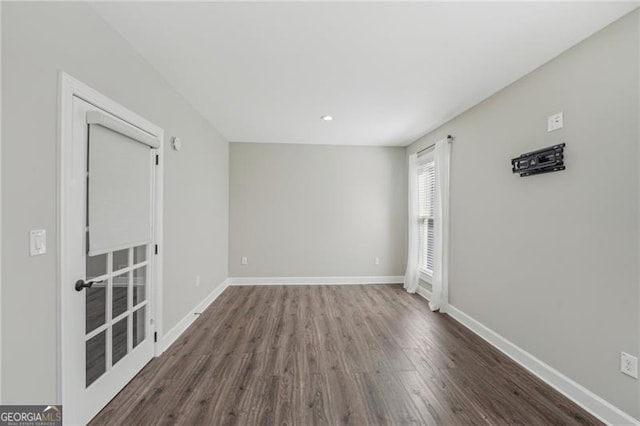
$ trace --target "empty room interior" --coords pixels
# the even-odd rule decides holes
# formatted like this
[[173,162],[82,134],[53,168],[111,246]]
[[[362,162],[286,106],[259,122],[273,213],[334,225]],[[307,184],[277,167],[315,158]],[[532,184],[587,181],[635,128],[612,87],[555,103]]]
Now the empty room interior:
[[62,2],[1,1],[0,322],[0,424],[225,425],[463,425],[640,424],[640,11],[638,1],[463,1],[224,1]]

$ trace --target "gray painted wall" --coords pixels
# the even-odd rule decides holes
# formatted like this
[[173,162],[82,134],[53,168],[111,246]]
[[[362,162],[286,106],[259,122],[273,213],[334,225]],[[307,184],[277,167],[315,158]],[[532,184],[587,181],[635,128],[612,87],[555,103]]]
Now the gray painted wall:
[[[639,355],[638,210],[639,74],[639,34],[638,11],[615,23],[410,146],[407,150],[409,154],[447,135],[453,134],[451,173],[451,246],[450,303],[564,374],[635,417],[640,418],[639,382],[618,372],[620,350]],[[524,178],[511,174],[510,159],[522,153],[566,141],[566,171]],[[564,111],[565,129],[546,133],[546,116]]]
[[[384,276],[403,275],[406,249],[406,172],[404,148],[230,143],[230,277],[313,277],[336,276]],[[241,265],[241,256],[248,256],[248,265]],[[380,265],[373,264],[376,257],[380,257]]]
[[[167,137],[178,135],[184,140],[184,150],[178,153],[168,149],[165,155],[164,327],[166,332],[228,276],[228,143],[181,97],[116,33],[85,3],[8,3],[4,2],[2,14],[2,349],[2,394],[4,403],[48,404],[56,401],[57,339],[56,313],[57,295],[57,194],[57,69],[65,71],[163,128]],[[39,257],[28,257],[28,230],[47,229],[48,253]],[[201,286],[195,287],[195,275],[201,275]]]

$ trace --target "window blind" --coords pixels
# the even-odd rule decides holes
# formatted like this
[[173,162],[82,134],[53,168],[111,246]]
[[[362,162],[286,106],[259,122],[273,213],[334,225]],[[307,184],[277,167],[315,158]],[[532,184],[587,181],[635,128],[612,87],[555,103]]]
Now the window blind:
[[429,275],[433,272],[435,254],[434,253],[435,244],[434,235],[435,193],[435,166],[433,161],[429,161],[418,165],[418,189],[420,232],[420,269]]
[[87,214],[88,230],[88,253],[92,256],[126,247],[151,243],[152,237],[152,150],[149,145],[97,124],[89,124],[88,185]]
[[141,143],[147,144],[152,148],[159,148],[160,146],[159,140],[154,136],[141,129],[112,116],[101,111],[89,111],[86,115],[87,124],[96,124],[109,129],[113,131],[129,137]]

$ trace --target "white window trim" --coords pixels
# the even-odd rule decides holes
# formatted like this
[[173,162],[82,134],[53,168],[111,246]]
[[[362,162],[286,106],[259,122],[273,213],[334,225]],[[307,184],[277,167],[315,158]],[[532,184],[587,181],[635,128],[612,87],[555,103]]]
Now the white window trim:
[[[2,324],[1,320],[2,316],[2,308],[1,310],[2,302],[1,292],[2,287],[1,282],[1,251],[0,254],[0,330],[2,329]],[[2,382],[2,367],[1,369],[2,363],[2,335],[0,331],[0,385]],[[0,386],[0,404],[3,404],[1,385]],[[0,23],[2,16],[2,2],[0,2]],[[2,60],[0,54],[0,82],[1,80],[1,71],[2,67],[1,64]],[[2,134],[1,129],[1,122],[0,125],[0,135]],[[0,231],[0,242],[1,240],[1,229]],[[0,46],[1,44],[1,35],[0,37]],[[1,155],[0,157],[0,165],[1,163]],[[1,210],[1,202],[0,204],[0,212]],[[0,221],[1,224],[1,218]]]
[[419,280],[420,280],[430,285],[432,285],[432,275],[430,275],[422,270],[419,270]]

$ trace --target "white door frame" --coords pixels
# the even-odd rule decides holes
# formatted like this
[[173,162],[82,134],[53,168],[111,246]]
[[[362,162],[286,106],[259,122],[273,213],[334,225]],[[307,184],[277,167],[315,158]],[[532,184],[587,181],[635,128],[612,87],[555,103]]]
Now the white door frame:
[[[1,309],[2,304],[1,289],[2,289],[1,260],[1,250],[0,252],[0,404],[2,404],[2,374],[2,335],[1,331],[2,327],[2,307]],[[0,82],[2,81],[1,76],[2,63],[1,54],[0,55]],[[2,139],[1,124],[1,105],[0,108],[0,140]],[[0,24],[2,17],[2,3],[0,0]],[[1,215],[0,217],[0,243],[1,241]],[[0,212],[1,210],[1,194],[0,196]],[[1,34],[0,36],[0,46],[1,44]],[[1,163],[1,156],[0,154],[0,165]],[[1,166],[0,168],[0,176],[1,174]],[[0,181],[0,189],[1,187],[1,179]],[[0,150],[1,152],[1,145]]]
[[162,297],[163,275],[162,261],[163,223],[163,183],[164,133],[163,129],[146,120],[78,80],[59,70],[59,123],[57,171],[58,175],[58,258],[57,309],[58,325],[57,348],[58,364],[57,379],[58,403],[64,405],[68,392],[65,386],[65,379],[68,368],[78,368],[78,366],[70,366],[66,360],[67,356],[63,350],[64,334],[63,324],[64,302],[67,292],[74,291],[72,287],[76,280],[86,278],[74,276],[65,267],[66,263],[65,254],[69,243],[66,238],[65,220],[67,209],[71,208],[69,201],[69,195],[66,190],[69,186],[71,175],[67,173],[72,163],[74,153],[71,148],[73,133],[72,99],[77,97],[115,116],[140,128],[158,138],[160,145],[158,149],[159,160],[155,175],[154,236],[154,240],[158,247],[158,255],[150,254],[152,274],[154,278],[151,297],[153,304],[150,314],[154,324],[150,328],[150,337],[154,337],[154,356],[159,356],[162,352],[161,342],[162,330]]

